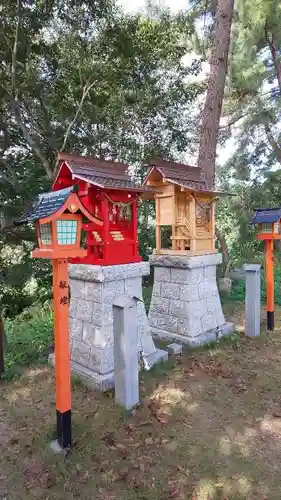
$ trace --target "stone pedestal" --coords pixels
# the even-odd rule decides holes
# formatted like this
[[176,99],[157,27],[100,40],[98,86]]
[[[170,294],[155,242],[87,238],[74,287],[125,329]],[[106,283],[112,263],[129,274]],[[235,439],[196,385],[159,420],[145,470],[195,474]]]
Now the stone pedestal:
[[149,322],[151,326],[153,335],[163,339],[174,340],[195,347],[211,342],[233,331],[233,324],[225,322],[216,281],[216,267],[222,260],[220,253],[207,255],[190,257],[185,256],[155,255],[151,256],[150,262],[154,267],[154,283],[149,315]]
[[[70,307],[70,333],[71,365],[72,371],[80,375],[87,386],[103,391],[114,387],[113,303],[117,296],[122,295],[133,297],[142,298],[142,276],[150,274],[150,267],[148,262],[109,266],[79,265],[69,265],[69,277],[71,294]],[[139,301],[137,307],[137,336],[138,350],[143,353],[144,360],[151,366],[157,362],[168,358],[168,353],[155,348],[143,302]]]

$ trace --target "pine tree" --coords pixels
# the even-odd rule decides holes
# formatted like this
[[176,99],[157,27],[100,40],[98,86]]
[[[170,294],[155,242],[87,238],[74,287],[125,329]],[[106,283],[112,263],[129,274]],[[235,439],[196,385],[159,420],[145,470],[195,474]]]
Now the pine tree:
[[213,187],[215,179],[216,149],[217,145],[220,118],[221,114],[227,69],[229,45],[230,41],[232,19],[234,6],[234,0],[218,0],[216,8],[214,28],[213,31],[213,46],[210,64],[210,72],[206,99],[203,114],[199,148],[198,165],[204,170],[206,182],[209,187]]

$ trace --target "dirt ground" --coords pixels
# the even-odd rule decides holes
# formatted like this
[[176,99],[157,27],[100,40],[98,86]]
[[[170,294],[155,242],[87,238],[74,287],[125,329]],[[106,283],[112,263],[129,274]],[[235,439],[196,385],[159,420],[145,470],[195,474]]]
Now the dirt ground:
[[[1,500],[50,499],[70,500],[79,498],[87,500],[108,500],[229,499],[281,499],[281,307],[276,312],[278,324],[274,334],[266,333],[256,340],[245,338],[242,333],[238,338],[207,350],[185,351],[182,358],[174,359],[143,376],[141,380],[142,404],[130,415],[115,405],[112,392],[104,395],[85,390],[76,380],[73,385],[73,424],[74,446],[65,456],[54,456],[49,448],[55,426],[55,401],[53,372],[48,366],[32,368],[18,381],[0,385],[0,496]],[[234,318],[239,329],[243,332],[243,312],[240,304],[231,303],[227,307],[228,316]]]

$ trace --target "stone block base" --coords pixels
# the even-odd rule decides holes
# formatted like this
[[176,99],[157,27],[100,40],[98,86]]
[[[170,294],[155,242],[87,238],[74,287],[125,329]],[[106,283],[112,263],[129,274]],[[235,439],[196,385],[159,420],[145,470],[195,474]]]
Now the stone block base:
[[181,344],[174,342],[168,345],[167,346],[168,353],[171,355],[176,355],[181,356],[182,354],[182,344]]
[[[72,370],[80,376],[89,387],[104,391],[114,386],[114,355],[113,316],[113,302],[119,294],[142,299],[142,277],[150,274],[150,267],[148,262],[141,262],[122,265],[108,266],[80,265],[70,265],[69,270],[71,297],[69,313],[70,323],[70,345]],[[137,350],[142,353],[144,359],[150,360],[152,355],[157,358],[157,351],[154,344],[143,301],[139,300],[137,306]]]
[[188,346],[194,348],[199,347],[218,340],[223,337],[232,334],[234,330],[234,324],[230,322],[225,322],[220,328],[219,330],[215,329],[210,330],[196,337],[192,337],[192,338],[170,332],[166,330],[162,330],[154,328],[153,331],[153,336],[160,339],[165,340],[171,340]]
[[[86,387],[92,390],[96,390],[100,392],[104,392],[111,389],[114,389],[114,371],[105,374],[101,374],[83,366],[75,361],[71,361],[71,373],[76,375]],[[156,364],[162,363],[168,360],[168,352],[160,349],[155,349],[155,351],[149,355],[144,357],[145,369],[149,370]],[[55,357],[53,353],[49,355],[48,361],[53,367],[55,363]]]
[[174,340],[193,347],[203,345],[216,340],[220,337],[233,331],[233,325],[226,323],[222,309],[216,279],[216,266],[221,263],[221,254],[210,254],[192,257],[165,255],[153,255],[150,259],[151,265],[155,266],[154,273],[154,282],[149,315],[149,321],[153,336],[167,340]]

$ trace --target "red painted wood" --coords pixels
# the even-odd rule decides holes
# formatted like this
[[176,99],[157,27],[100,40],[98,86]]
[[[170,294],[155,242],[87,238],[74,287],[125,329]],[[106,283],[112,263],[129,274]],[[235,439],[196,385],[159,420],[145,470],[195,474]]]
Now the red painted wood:
[[[63,170],[56,180],[53,190],[64,188],[72,184],[78,185],[79,189],[78,194],[80,200],[83,205],[91,215],[103,221],[103,227],[91,222],[83,223],[83,230],[86,234],[86,244],[87,256],[69,259],[73,263],[78,263],[98,265],[114,265],[138,262],[142,260],[138,253],[137,220],[137,211],[138,195],[134,192],[119,190],[104,190],[89,184],[84,181],[77,179],[73,181],[67,171]],[[125,220],[121,218],[120,207],[115,204],[114,213],[112,203],[108,200],[110,199],[117,203],[128,203],[131,207],[131,220]],[[119,231],[124,240],[116,241],[112,235],[112,231]],[[97,232],[102,241],[98,242],[92,232]]]

